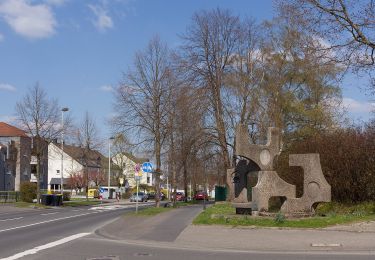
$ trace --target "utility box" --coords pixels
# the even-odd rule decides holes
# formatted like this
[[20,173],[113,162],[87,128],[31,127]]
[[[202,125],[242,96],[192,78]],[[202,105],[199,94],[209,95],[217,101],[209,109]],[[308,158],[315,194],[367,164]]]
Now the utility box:
[[225,187],[219,186],[215,186],[215,201],[225,201],[226,199],[226,187],[224,186]]

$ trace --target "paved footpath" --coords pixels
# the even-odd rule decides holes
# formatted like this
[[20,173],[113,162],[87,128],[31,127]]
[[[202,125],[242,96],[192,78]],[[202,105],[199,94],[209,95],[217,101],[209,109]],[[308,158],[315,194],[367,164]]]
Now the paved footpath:
[[318,252],[329,252],[356,253],[375,255],[375,221],[349,225],[338,226],[322,229],[293,229],[242,227],[235,227],[200,225],[194,225],[190,224],[196,215],[200,213],[202,209],[201,205],[184,207],[151,217],[125,216],[98,230],[97,234],[113,239],[120,240],[128,243],[154,246],[184,248],[219,250],[230,251],[263,251]]

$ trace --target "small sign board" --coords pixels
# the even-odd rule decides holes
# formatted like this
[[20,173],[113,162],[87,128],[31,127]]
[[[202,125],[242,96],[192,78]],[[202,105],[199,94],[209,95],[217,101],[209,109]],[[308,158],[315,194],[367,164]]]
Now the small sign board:
[[142,171],[146,173],[151,173],[153,169],[153,166],[151,162],[144,162],[142,165]]
[[104,189],[102,188],[100,188],[99,191],[99,193],[104,193]]
[[137,172],[134,174],[134,178],[136,181],[140,181],[142,174],[141,176],[140,172]]

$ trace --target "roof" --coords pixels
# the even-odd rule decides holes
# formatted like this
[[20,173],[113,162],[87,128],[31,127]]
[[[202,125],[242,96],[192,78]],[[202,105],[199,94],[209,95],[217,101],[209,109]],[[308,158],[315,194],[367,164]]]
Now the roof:
[[147,158],[139,158],[130,153],[128,153],[124,152],[123,155],[125,155],[127,158],[136,163],[140,163],[147,162],[150,160]]
[[[61,178],[51,178],[50,184],[60,185],[61,183]],[[66,178],[63,178],[63,184],[68,184],[68,180],[70,179]]]
[[15,127],[3,122],[0,122],[0,136],[5,137],[28,137],[25,131],[22,130],[16,127]]
[[[64,152],[70,156],[75,160],[84,166],[85,162],[85,157],[88,158],[87,163],[87,167],[93,167],[100,168],[102,167],[102,163],[104,163],[109,160],[99,152],[95,150],[92,150],[86,151],[86,149],[81,147],[70,145],[64,144]],[[59,148],[60,148],[60,144],[56,143],[53,143]]]

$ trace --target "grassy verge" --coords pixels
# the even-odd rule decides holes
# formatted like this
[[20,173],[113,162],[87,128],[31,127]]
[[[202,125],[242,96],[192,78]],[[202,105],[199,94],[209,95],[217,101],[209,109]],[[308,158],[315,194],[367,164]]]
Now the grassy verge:
[[149,207],[147,208],[139,209],[137,214],[134,212],[130,213],[131,215],[146,216],[154,216],[158,214],[172,210],[173,208],[168,207],[170,208],[160,207],[159,208],[153,207]]
[[84,199],[80,199],[82,200],[65,201],[63,202],[63,206],[66,207],[71,207],[88,206],[101,204],[101,201],[96,199],[90,199],[87,201]]
[[255,217],[243,215],[236,215],[235,210],[230,204],[225,203],[223,204],[217,204],[208,208],[197,217],[193,222],[195,224],[206,224],[210,225],[215,224],[219,225],[240,226],[278,227],[311,228],[320,228],[340,224],[345,224],[354,222],[375,220],[375,208],[373,208],[371,202],[367,205],[362,204],[354,206],[347,207],[341,204],[333,204],[329,203],[323,206],[329,209],[317,209],[317,216],[311,217],[287,219],[282,214],[278,214],[274,217]]
[[15,206],[15,207],[22,208],[31,208],[29,207],[36,208],[50,208],[50,206],[48,206],[40,204],[35,203],[21,202],[16,202],[11,204]]

